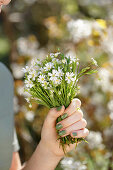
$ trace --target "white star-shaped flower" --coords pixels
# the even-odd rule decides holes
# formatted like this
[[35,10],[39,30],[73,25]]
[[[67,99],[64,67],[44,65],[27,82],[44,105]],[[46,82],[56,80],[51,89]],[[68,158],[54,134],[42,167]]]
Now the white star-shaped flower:
[[38,82],[43,83],[45,80],[45,76],[43,75],[39,75],[38,80]]
[[29,72],[29,69],[31,69],[27,66],[24,67],[26,68],[22,68],[22,71],[25,73]]
[[48,63],[46,63],[44,69],[46,71],[48,71],[52,68],[54,64],[50,62]]
[[32,88],[33,86],[33,82],[29,79],[27,80],[25,80],[25,84],[27,88]]

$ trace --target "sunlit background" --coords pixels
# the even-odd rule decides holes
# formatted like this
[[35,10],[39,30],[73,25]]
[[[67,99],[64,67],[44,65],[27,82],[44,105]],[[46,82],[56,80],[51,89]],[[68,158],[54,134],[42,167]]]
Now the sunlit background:
[[99,68],[98,71],[98,76],[86,76],[80,81],[81,92],[79,96],[82,102],[82,108],[84,112],[84,116],[87,120],[88,124],[87,126],[90,131],[90,135],[86,138],[89,144],[84,143],[79,144],[78,148],[69,153],[69,157],[62,159],[56,170],[113,170],[113,94],[113,0],[13,0],[7,8],[5,7],[0,15],[0,60],[7,65],[12,72],[14,79],[15,92],[14,101],[15,123],[20,146],[20,155],[22,162],[27,161],[36,147],[40,139],[40,134],[44,119],[48,111],[48,109],[40,105],[33,103],[33,107],[31,109],[25,99],[27,97],[24,93],[23,84],[24,77],[22,69],[25,65],[29,63],[32,58],[37,57],[40,59],[44,58],[49,52],[56,52],[58,48],[65,53],[70,53],[70,55],[76,55],[81,61],[83,65],[87,65],[88,61],[92,57],[98,61]]

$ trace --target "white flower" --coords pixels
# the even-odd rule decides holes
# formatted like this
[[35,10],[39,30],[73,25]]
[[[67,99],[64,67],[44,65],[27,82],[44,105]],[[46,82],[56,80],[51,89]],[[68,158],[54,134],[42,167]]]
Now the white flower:
[[27,80],[25,80],[25,84],[27,88],[32,88],[33,86],[33,82],[29,79]]
[[53,63],[49,62],[50,63],[46,63],[44,69],[45,71],[49,71],[53,66]]
[[56,77],[50,77],[50,79],[55,85],[59,85],[61,82],[61,80]]
[[55,53],[54,54],[55,58],[56,57],[61,53],[59,52]]
[[60,60],[56,58],[52,58],[52,62],[54,62],[54,61],[59,64],[62,62]]
[[30,108],[32,108],[32,104],[30,102],[29,107]]
[[38,80],[38,82],[43,83],[45,80],[45,76],[43,75],[39,75]]
[[35,69],[33,70],[39,70],[39,66],[37,65],[36,64],[33,68]]
[[70,56],[70,63],[75,62],[76,62],[76,57],[74,56]]
[[59,85],[61,82],[61,80],[57,78],[55,78],[54,81],[55,85]]
[[35,65],[37,61],[36,57],[35,59],[32,59],[31,62],[31,66],[35,66]]
[[43,81],[42,84],[42,85],[46,90],[47,88],[48,82],[47,81]]
[[91,58],[92,62],[95,66],[98,66],[97,61],[95,59]]
[[30,103],[30,97],[26,97],[28,98],[25,98],[28,103]]
[[44,72],[44,68],[41,67],[39,70],[39,74]]
[[70,94],[72,93],[68,93],[68,96],[72,95]]
[[55,81],[53,80],[57,77],[50,77],[50,80],[53,81]]
[[57,52],[55,53],[50,53],[50,57],[52,58],[57,57],[60,53],[61,52]]
[[33,78],[31,79],[35,81],[35,79],[37,76],[37,74],[35,70],[34,70],[31,72],[30,73],[28,76],[28,78]]
[[66,78],[65,79],[69,85],[72,81],[73,83],[76,79],[76,78],[75,74],[67,72],[66,74]]
[[62,77],[64,73],[63,73],[61,68],[59,67],[58,66],[58,71],[56,73],[57,78],[58,77]]
[[79,65],[79,62],[76,62],[77,65]]
[[59,91],[58,94],[61,95],[61,91]]
[[63,74],[62,69],[61,71],[60,67],[58,67],[58,71],[54,69],[53,68],[52,73],[48,73],[48,75],[50,78],[50,80],[54,80],[54,78],[59,77],[61,77]]
[[29,71],[29,67],[27,66],[24,67],[26,68],[22,68],[22,71],[25,73]]
[[65,63],[63,64],[67,63],[67,61],[64,57],[64,59],[62,59],[62,63]]
[[57,70],[54,69],[53,68],[52,73],[48,73],[48,77],[49,76],[54,78],[55,76],[56,78]]
[[53,94],[54,92],[55,91],[51,89],[50,92],[50,94]]
[[76,56],[76,55],[73,51],[70,51],[66,54],[66,58],[70,58],[70,64],[73,62],[78,62],[79,60]]
[[50,53],[50,57],[53,58],[54,58],[54,53]]

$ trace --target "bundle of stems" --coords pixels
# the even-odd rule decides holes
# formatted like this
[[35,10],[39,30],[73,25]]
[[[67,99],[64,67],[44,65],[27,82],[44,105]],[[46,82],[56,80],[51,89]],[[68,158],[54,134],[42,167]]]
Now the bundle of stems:
[[[32,100],[36,102],[49,108],[58,107],[64,105],[66,109],[67,108],[71,102],[77,95],[80,91],[80,88],[78,84],[79,80],[82,76],[92,74],[97,72],[95,65],[96,66],[97,66],[97,62],[92,58],[90,63],[89,63],[87,67],[85,67],[80,70],[80,66],[79,59],[75,56],[65,55],[62,53],[59,52],[55,53],[50,53],[42,62],[37,59],[32,60],[30,66],[26,66],[23,70],[25,74],[25,91],[29,92],[30,97],[26,99],[29,103]],[[65,154],[66,154],[65,146],[70,144],[77,143],[76,144],[81,141],[86,141],[82,138],[74,138],[69,135],[62,137],[58,135],[57,141],[58,140],[59,140]],[[62,120],[61,116],[57,118],[56,123],[57,123]],[[57,132],[58,134],[58,129]]]

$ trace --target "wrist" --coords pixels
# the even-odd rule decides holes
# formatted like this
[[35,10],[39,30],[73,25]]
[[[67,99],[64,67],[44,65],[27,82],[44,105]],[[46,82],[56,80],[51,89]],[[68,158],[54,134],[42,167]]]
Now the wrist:
[[51,159],[55,161],[55,162],[59,162],[62,158],[64,156],[58,156],[53,152],[51,150],[48,146],[47,147],[45,143],[42,142],[44,141],[40,141],[37,147],[38,147],[38,149],[40,152],[48,157],[48,159]]

